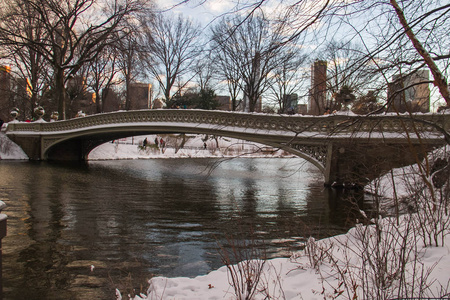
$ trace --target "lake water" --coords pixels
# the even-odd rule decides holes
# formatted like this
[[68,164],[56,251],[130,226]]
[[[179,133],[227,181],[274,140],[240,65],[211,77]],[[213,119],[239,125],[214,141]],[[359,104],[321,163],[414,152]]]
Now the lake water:
[[0,199],[7,204],[8,226],[7,237],[3,239],[3,281],[4,299],[115,299],[115,288],[119,288],[123,294],[145,292],[148,287],[147,280],[153,276],[195,276],[205,274],[223,265],[220,248],[226,249],[234,248],[246,253],[246,249],[253,249],[261,256],[269,258],[287,256],[298,249],[308,236],[320,238],[345,232],[354,218],[335,190],[324,188],[322,176],[314,166],[299,158],[237,158],[229,160],[207,159],[169,159],[102,161],[92,161],[86,164],[63,165],[44,162],[22,162],[0,161]]

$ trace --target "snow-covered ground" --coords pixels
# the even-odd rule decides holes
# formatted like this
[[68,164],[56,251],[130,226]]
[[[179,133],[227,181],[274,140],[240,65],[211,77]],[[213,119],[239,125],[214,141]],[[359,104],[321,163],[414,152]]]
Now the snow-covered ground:
[[[146,135],[123,139],[104,144],[92,150],[89,156],[89,160],[131,159],[173,158],[191,158],[214,157],[234,157],[238,156],[249,157],[284,157],[293,155],[284,151],[267,147],[263,145],[255,143],[241,141],[236,139],[219,137],[216,139],[212,137],[206,137],[202,135],[187,135],[183,137],[182,135]],[[161,138],[162,138],[166,146],[161,148]],[[147,147],[143,147],[145,138],[147,141]],[[155,138],[159,141],[156,147]]]
[[18,145],[14,143],[8,138],[5,136],[4,132],[0,132],[0,160],[23,160],[28,159],[28,157]]
[[[319,241],[310,240],[308,246],[309,251],[301,251],[293,255],[290,259],[282,258],[267,260],[261,267],[261,262],[254,261],[234,271],[235,282],[240,281],[243,287],[244,293],[238,298],[232,285],[233,279],[226,265],[206,275],[193,278],[172,278],[156,277],[151,279],[147,295],[134,296],[135,300],[140,299],[245,299],[245,287],[241,278],[248,275],[255,281],[258,274],[258,268],[263,267],[253,299],[335,299],[340,295],[339,299],[397,299],[395,286],[400,284],[392,282],[393,287],[386,288],[386,298],[377,296],[374,291],[367,291],[365,296],[361,284],[365,279],[374,280],[380,275],[368,265],[364,265],[367,261],[367,255],[377,256],[370,248],[363,252],[358,251],[365,248],[364,242],[368,235],[375,231],[374,225],[370,227],[357,226],[344,235],[337,236]],[[406,266],[407,280],[420,280],[421,271],[431,272],[426,282],[431,284],[426,295],[440,297],[441,285],[446,289],[450,276],[450,238],[447,234],[444,247],[425,247],[419,243],[417,256],[411,257],[411,261]],[[397,252],[402,253],[399,249],[401,244],[392,244],[385,255]],[[388,265],[389,271],[398,270],[399,266],[392,266]],[[417,295],[412,292],[400,294],[406,297]],[[128,299],[128,296],[122,296],[118,290],[119,299]],[[390,227],[390,222],[386,220],[385,225]],[[384,251],[382,247],[376,250]],[[388,277],[394,274],[384,274]],[[390,258],[399,258],[394,255]],[[367,293],[373,297],[367,297]],[[420,264],[419,268],[415,263]],[[242,277],[239,274],[242,270]]]
[[[263,261],[249,261],[236,265],[224,266],[206,275],[193,278],[173,278],[155,277],[150,280],[147,293],[135,296],[123,295],[117,290],[117,299],[151,300],[158,299],[244,299],[250,292],[253,299],[390,299],[402,297],[448,297],[450,289],[450,236],[448,232],[448,219],[442,220],[443,224],[439,246],[430,246],[422,237],[420,228],[423,224],[418,214],[407,214],[398,218],[375,219],[372,225],[357,225],[346,234],[318,241],[311,238],[305,245],[305,250],[293,254],[290,259],[282,258]],[[260,150],[260,145],[243,144],[238,141],[226,139],[210,139],[206,141],[206,149],[202,137],[193,137],[186,142],[183,148],[178,150],[180,139],[171,140],[170,136],[164,136],[168,147],[163,150],[154,146],[154,136],[147,136],[150,146],[141,148],[144,137],[137,137],[105,144],[93,150],[90,155],[90,159],[122,159],[219,156],[254,155]],[[416,170],[408,168],[394,170],[367,188],[372,191],[376,188],[391,200],[393,195],[407,199],[411,185],[416,183]],[[0,132],[0,159],[27,159],[23,152]],[[282,156],[286,154],[280,150],[270,155]],[[410,182],[404,182],[405,174],[409,174]]]

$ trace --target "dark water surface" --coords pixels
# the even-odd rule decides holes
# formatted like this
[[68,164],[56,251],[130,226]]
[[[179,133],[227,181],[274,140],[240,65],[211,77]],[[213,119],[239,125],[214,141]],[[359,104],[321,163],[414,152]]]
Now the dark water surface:
[[4,299],[115,299],[115,288],[119,288],[123,294],[146,291],[148,278],[155,275],[172,276],[195,276],[204,274],[223,265],[218,251],[219,245],[239,244],[243,240],[252,241],[269,257],[289,256],[291,252],[299,249],[299,244],[311,235],[319,238],[344,232],[348,227],[347,208],[337,199],[336,191],[323,188],[322,176],[313,166],[298,158],[271,159],[265,158],[245,158],[223,161],[212,159],[127,160],[91,162],[81,165],[62,165],[46,163],[0,161],[0,199],[8,205],[4,211],[8,216],[8,235],[3,240],[3,281]]

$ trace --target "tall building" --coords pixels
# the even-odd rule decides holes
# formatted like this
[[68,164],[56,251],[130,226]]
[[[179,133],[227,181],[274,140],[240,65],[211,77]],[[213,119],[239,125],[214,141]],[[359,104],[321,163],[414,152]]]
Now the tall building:
[[69,117],[73,117],[78,114],[79,110],[87,114],[91,114],[95,113],[96,109],[95,103],[97,99],[95,99],[95,94],[88,91],[88,89],[86,77],[82,76],[74,76],[68,80],[66,88],[69,95],[71,101],[69,113]]
[[10,100],[11,92],[11,70],[9,66],[0,66],[0,117],[4,122],[8,122],[10,118],[9,112],[12,109]]
[[32,94],[32,89],[30,80],[27,78],[17,78],[16,80],[15,78],[16,86],[16,93],[19,97],[26,98],[31,98]]
[[298,113],[298,95],[294,93],[292,94],[287,94],[283,95],[283,101],[284,111],[281,113],[285,113],[292,114]]
[[30,80],[26,78],[16,78],[14,81],[15,85],[14,92],[14,100],[15,106],[19,108],[21,114],[24,119],[32,119],[33,103],[31,103],[32,92]]
[[131,83],[129,87],[130,99],[130,105],[129,109],[132,110],[147,109],[151,107],[152,92],[151,87],[152,89],[152,85],[147,83]]
[[160,109],[164,108],[165,103],[164,102],[162,99],[156,98],[158,99],[153,100],[153,103],[151,108],[154,109]]
[[120,110],[121,106],[121,102],[119,97],[113,88],[104,88],[102,91],[102,111],[105,112],[111,112]]
[[325,112],[327,103],[326,95],[327,89],[326,85],[327,79],[327,62],[321,60],[315,61],[311,68],[311,86],[308,104],[308,114],[315,115],[321,115]]
[[87,84],[86,77],[82,76],[75,76],[68,79],[67,86],[66,86],[68,90],[75,90],[78,92],[85,92],[87,89]]
[[388,98],[391,104],[387,107],[389,112],[397,112],[401,113],[408,112],[430,112],[430,99],[429,76],[429,70],[419,70],[416,72],[407,76],[396,75],[392,77],[392,81],[388,86]]
[[227,111],[231,111],[231,97],[229,96],[216,96],[215,99],[218,103],[219,104],[217,108],[215,109],[220,110]]
[[[239,111],[249,112],[249,101],[247,96],[245,94],[243,98],[243,99],[239,104],[237,108],[238,112]],[[257,100],[254,106],[254,112],[261,112],[262,110],[262,96],[260,96]]]
[[297,111],[298,114],[306,115],[307,114],[307,110],[308,106],[307,104],[298,104]]
[[262,96],[260,96],[257,101],[256,105],[255,106],[254,112],[262,112]]

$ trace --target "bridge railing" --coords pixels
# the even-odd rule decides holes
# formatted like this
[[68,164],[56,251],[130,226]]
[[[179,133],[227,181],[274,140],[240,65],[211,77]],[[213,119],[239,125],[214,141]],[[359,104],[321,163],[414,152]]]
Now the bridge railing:
[[228,127],[269,131],[292,132],[297,134],[310,133],[329,135],[341,133],[366,132],[401,133],[414,131],[441,134],[440,128],[450,131],[450,114],[433,114],[401,115],[392,114],[368,116],[335,114],[337,115],[317,116],[289,115],[278,115],[232,112],[196,110],[138,110],[136,111],[122,111],[92,115],[84,117],[62,121],[52,122],[35,122],[31,123],[15,122],[8,123],[7,132],[14,133],[26,132],[53,133],[82,130],[91,127],[108,125],[137,124],[148,125],[148,123],[183,124],[202,124],[219,129]]

